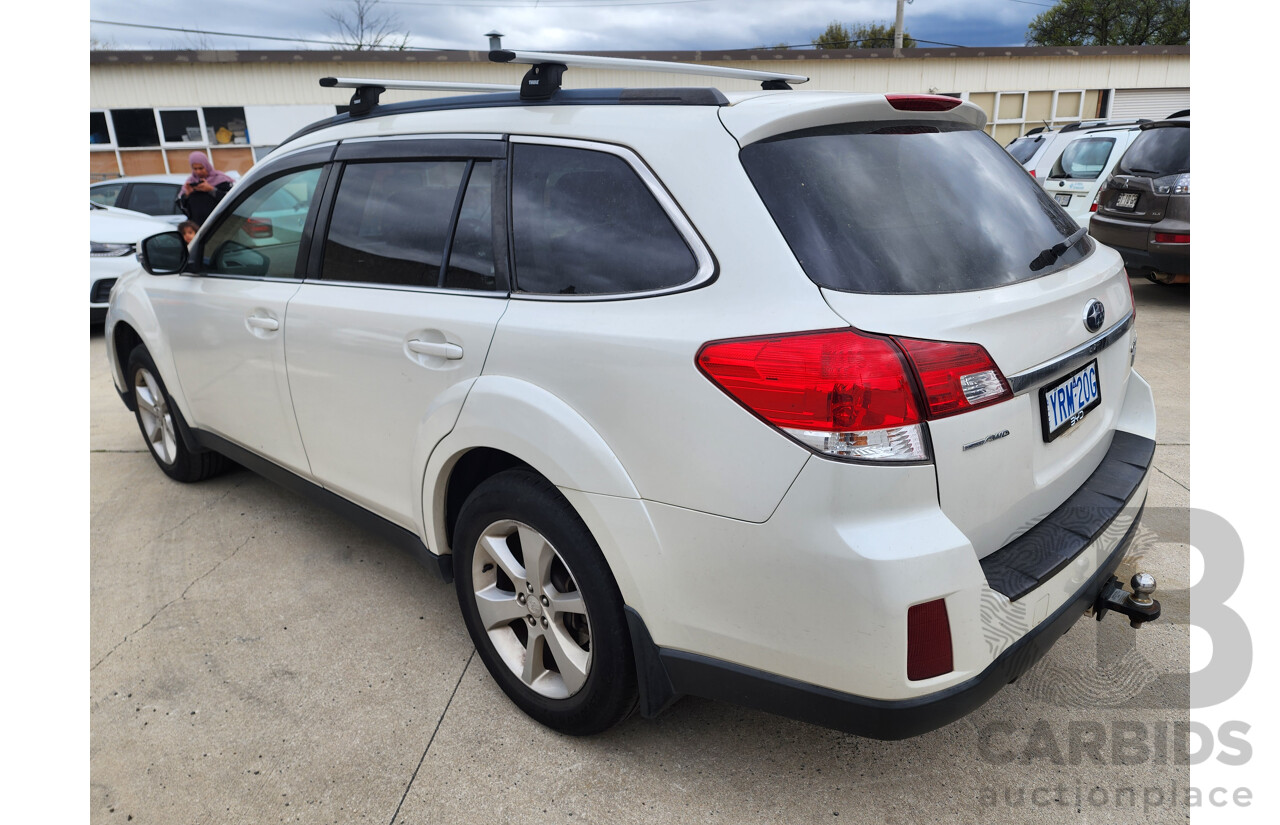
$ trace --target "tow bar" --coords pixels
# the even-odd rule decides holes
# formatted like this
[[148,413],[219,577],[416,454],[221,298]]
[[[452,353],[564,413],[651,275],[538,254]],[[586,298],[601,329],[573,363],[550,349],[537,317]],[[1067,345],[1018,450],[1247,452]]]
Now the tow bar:
[[1129,617],[1131,627],[1138,628],[1144,623],[1157,619],[1161,614],[1160,602],[1150,597],[1156,588],[1156,579],[1148,573],[1137,573],[1130,579],[1130,585],[1133,589],[1132,593],[1125,589],[1122,583],[1113,574],[1104,584],[1093,606],[1096,620],[1101,621],[1108,611],[1115,611]]

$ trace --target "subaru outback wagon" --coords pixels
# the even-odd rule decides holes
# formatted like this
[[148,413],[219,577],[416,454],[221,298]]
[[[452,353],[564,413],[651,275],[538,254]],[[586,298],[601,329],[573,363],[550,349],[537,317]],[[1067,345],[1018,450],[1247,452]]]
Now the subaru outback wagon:
[[636,710],[651,718],[683,694],[725,700],[869,736],[898,739],[940,726],[972,710],[1032,664],[1106,592],[1140,519],[1156,432],[1151,389],[1133,369],[1133,300],[1118,254],[1094,242],[985,132],[982,110],[949,97],[791,91],[800,78],[749,71],[764,89],[560,89],[564,69],[607,59],[497,51],[495,59],[533,65],[518,90],[379,105],[387,81],[321,81],[356,88],[351,111],[303,129],[247,174],[187,247],[171,232],[145,241],[142,269],[118,281],[105,331],[116,386],[161,470],[180,482],[206,479],[230,459],[367,522],[455,583],[462,619],[494,681],[532,718],[572,735],[603,731]]

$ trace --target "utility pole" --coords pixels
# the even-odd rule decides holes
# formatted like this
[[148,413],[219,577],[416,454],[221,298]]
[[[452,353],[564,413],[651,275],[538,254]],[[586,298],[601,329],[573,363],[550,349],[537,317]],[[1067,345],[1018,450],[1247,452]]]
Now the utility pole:
[[896,58],[901,57],[901,51],[903,43],[904,13],[904,5],[909,0],[897,0],[896,7],[896,19],[894,31],[894,35],[893,56]]

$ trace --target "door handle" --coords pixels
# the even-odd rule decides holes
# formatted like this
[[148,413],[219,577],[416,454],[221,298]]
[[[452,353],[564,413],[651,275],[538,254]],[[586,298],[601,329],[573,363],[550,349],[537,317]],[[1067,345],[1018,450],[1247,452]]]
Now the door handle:
[[247,318],[248,326],[258,329],[273,331],[278,330],[280,325],[278,320],[268,317],[254,315]]
[[432,342],[413,339],[406,343],[410,351],[419,354],[440,357],[450,360],[460,360],[463,356],[463,349],[458,345],[445,342]]

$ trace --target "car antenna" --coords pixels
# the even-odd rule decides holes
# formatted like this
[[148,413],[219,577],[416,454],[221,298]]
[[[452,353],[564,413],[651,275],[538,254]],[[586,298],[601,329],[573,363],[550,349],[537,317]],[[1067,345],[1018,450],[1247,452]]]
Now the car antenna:
[[520,98],[527,100],[548,100],[560,88],[563,74],[569,68],[586,68],[662,72],[760,81],[763,90],[790,90],[790,84],[807,82],[809,77],[764,71],[663,61],[543,52],[535,52],[494,49],[489,52],[490,62],[523,64],[532,66],[525,75],[520,86]]
[[355,89],[350,101],[350,114],[357,117],[368,114],[378,105],[380,94],[389,89],[431,91],[466,91],[479,93],[519,91],[520,87],[514,85],[439,81],[418,81],[387,79],[369,79],[325,77],[318,82],[324,88],[348,88]]

